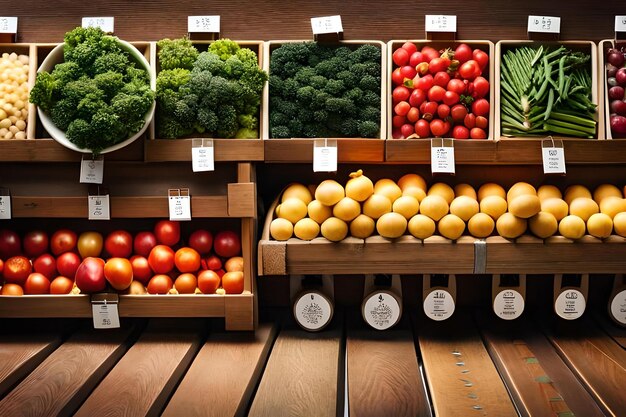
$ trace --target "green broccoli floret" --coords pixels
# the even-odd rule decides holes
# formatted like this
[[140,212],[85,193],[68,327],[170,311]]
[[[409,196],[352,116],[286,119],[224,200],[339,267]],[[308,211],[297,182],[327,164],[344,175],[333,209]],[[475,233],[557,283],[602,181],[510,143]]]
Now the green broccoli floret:
[[68,139],[69,139],[78,146],[82,148],[87,147],[90,141],[93,134],[93,131],[90,124],[83,119],[74,119],[69,125],[66,131],[66,135]]
[[271,127],[271,137],[274,138],[290,138],[292,137],[287,126],[279,125]]
[[350,100],[343,98],[330,97],[326,102],[326,107],[329,112],[338,113],[344,115],[353,115],[357,113],[357,109],[354,103]]
[[380,80],[373,76],[369,75],[366,75],[362,77],[360,81],[359,86],[362,90],[367,91],[367,90],[374,91],[378,88],[378,91],[380,91]]
[[256,139],[259,137],[258,130],[256,129],[244,128],[240,128],[235,135],[235,139]]
[[340,133],[345,136],[349,137],[353,137],[357,135],[359,130],[359,124],[357,120],[352,118],[345,118],[341,123],[339,129]]
[[78,27],[64,35],[64,62],[77,62],[84,70],[89,70],[97,58],[106,53],[121,53],[122,51],[115,37],[106,34],[102,29],[94,27],[86,28]]
[[245,128],[249,129],[254,130],[258,129],[258,119],[256,116],[247,114],[242,114],[238,116],[238,123],[241,128]]
[[225,66],[224,62],[216,55],[209,52],[201,52],[193,66],[193,71],[196,72],[207,71],[214,75],[225,75]]
[[324,89],[325,92],[335,97],[339,97],[340,96],[344,93],[345,89],[345,86],[342,80],[329,79]]
[[296,118],[294,118],[289,121],[288,126],[290,133],[292,137],[302,137],[303,135],[303,129],[304,125],[303,125],[302,121]]
[[381,59],[381,49],[373,45],[362,45],[359,47],[350,54],[350,60],[355,63],[360,63],[373,62],[380,63]]
[[193,65],[198,57],[198,51],[189,39],[183,38],[173,40],[165,38],[157,42],[157,46],[159,49],[158,57],[161,70],[185,69],[189,70],[193,69]]
[[217,130],[219,126],[219,120],[216,112],[205,107],[203,107],[198,110],[197,120],[202,130],[210,132],[213,132]]
[[62,89],[67,83],[80,78],[84,75],[82,68],[75,62],[64,62],[56,65],[52,72],[52,76],[57,82],[57,88]]
[[178,138],[189,135],[193,133],[194,129],[183,125],[173,118],[162,117],[157,120],[157,133],[160,138],[173,139]]
[[361,137],[370,138],[379,137],[379,132],[380,128],[378,123],[368,120],[359,123],[358,131]]
[[345,98],[354,102],[360,105],[364,95],[363,91],[359,87],[355,87],[355,88],[349,90],[344,93],[343,98]]
[[55,103],[53,99],[57,85],[57,81],[50,73],[44,71],[37,73],[35,85],[33,87],[30,92],[29,101],[37,105],[45,112],[49,112]]
[[232,56],[236,54],[240,47],[237,43],[229,39],[221,39],[211,43],[209,47],[209,52],[216,55],[221,59],[225,61]]
[[239,127],[237,120],[237,113],[234,107],[229,105],[223,105],[217,109],[218,125],[217,133],[219,137],[228,138],[234,137]]
[[[104,92],[99,90],[96,92],[90,93],[85,95],[79,102],[77,108],[77,113],[78,117],[83,119],[88,120],[96,113],[102,108],[106,108],[108,106],[104,100]],[[65,99],[69,102],[72,101],[69,99]]]
[[190,80],[190,72],[188,69],[176,68],[174,69],[161,71],[157,77],[156,84],[157,95],[162,91],[169,89],[174,91],[178,91],[181,87],[186,85]]
[[367,91],[363,96],[362,102],[364,106],[380,107],[381,103],[381,97],[379,91],[378,93],[371,91]]
[[66,130],[70,124],[76,117],[77,109],[75,103],[65,99],[56,102],[53,106],[49,113],[52,121],[58,128],[62,130]]
[[380,115],[381,111],[380,107],[375,107],[369,106],[362,109],[359,115],[359,118],[363,120],[368,120],[378,123],[376,124],[380,123]]
[[98,74],[94,77],[95,84],[104,93],[106,101],[109,100],[115,96],[117,92],[123,88],[124,84],[124,78],[122,74],[117,72],[109,71],[104,73]]
[[246,65],[252,66],[258,68],[258,57],[256,53],[248,48],[242,47],[237,50],[235,56],[242,62]]
[[126,54],[124,53],[107,53],[98,57],[94,62],[92,72],[94,75],[111,71],[119,73],[124,73],[127,67],[131,65]]
[[314,75],[309,81],[309,85],[316,89],[321,90],[325,87],[328,81],[329,80],[325,77],[320,75]]
[[316,96],[317,92],[313,87],[309,86],[304,86],[306,87],[302,87],[297,90],[296,97],[299,103],[306,105],[310,104],[314,97]]
[[347,70],[343,70],[345,71],[341,71],[336,74],[336,79],[342,81],[344,84],[346,88],[350,89],[356,87],[359,81],[358,77],[354,74],[354,72]]
[[317,110],[313,112],[313,120],[314,120],[319,123],[325,123],[328,119],[329,113],[325,110]]

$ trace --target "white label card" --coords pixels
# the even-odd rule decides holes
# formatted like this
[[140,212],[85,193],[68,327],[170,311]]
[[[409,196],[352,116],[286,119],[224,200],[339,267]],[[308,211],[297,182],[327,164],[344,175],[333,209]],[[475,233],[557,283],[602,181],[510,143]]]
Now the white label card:
[[586,306],[586,301],[583,295],[580,291],[574,289],[570,289],[561,292],[557,298],[555,305],[555,310],[558,316],[566,320],[574,320],[580,318],[584,313]]
[[118,307],[117,303],[109,303],[105,304],[95,303],[92,305],[93,321],[95,329],[104,329],[119,328],[120,326],[119,318]]
[[213,15],[211,16],[188,16],[188,33],[220,33],[220,15]]
[[457,15],[425,15],[425,32],[457,32]]
[[435,321],[442,321],[451,317],[455,310],[455,303],[452,296],[448,291],[442,289],[438,289],[429,293],[424,300],[423,307],[426,316]]
[[110,220],[110,203],[108,194],[104,195],[92,195],[88,196],[88,220]]
[[330,140],[317,140],[314,142],[313,165],[313,172],[333,172],[337,171],[337,163],[338,153],[336,141]]
[[16,34],[17,32],[17,28],[18,18],[16,17],[0,17],[0,33],[12,34]]
[[431,146],[431,173],[442,173],[455,174],[455,160],[454,147],[438,146]]
[[518,291],[511,289],[505,289],[497,294],[493,303],[493,310],[498,317],[504,320],[512,320],[518,318],[523,312],[525,304],[524,299]]
[[529,15],[528,20],[528,24],[527,31],[530,32],[549,33],[560,34],[560,17],[546,16],[539,16]]
[[0,195],[0,219],[2,219],[6,220],[11,219],[11,199],[9,195]]
[[172,221],[187,221],[191,220],[190,196],[175,196],[169,195],[169,219]]
[[334,16],[315,17],[311,19],[311,25],[313,34],[316,35],[334,33],[339,33],[343,32],[341,17],[340,15],[332,15]]
[[296,302],[294,308],[295,317],[301,327],[305,329],[314,331],[320,329],[328,324],[332,316],[332,307],[326,298],[315,292],[310,292],[302,295]]
[[363,306],[363,315],[367,323],[373,328],[379,330],[385,330],[390,328],[396,324],[399,321],[401,312],[400,306],[395,297],[385,292],[373,292],[368,297]]
[[101,28],[104,32],[109,33],[114,33],[114,17],[82,17],[82,28],[96,27]]
[[626,32],[626,15],[617,15],[619,16],[615,16],[615,32]]
[[214,171],[214,148],[212,144],[210,146],[192,147],[192,168],[193,172]]
[[615,297],[611,301],[610,310],[611,314],[616,321],[622,324],[626,325],[626,290],[620,291],[622,292],[617,293]]
[[104,160],[102,155],[95,158],[85,157],[81,160],[80,175],[80,183],[85,183],[102,184],[103,180]]
[[543,147],[542,150],[543,166],[544,174],[565,174],[566,172],[564,149],[559,147]]

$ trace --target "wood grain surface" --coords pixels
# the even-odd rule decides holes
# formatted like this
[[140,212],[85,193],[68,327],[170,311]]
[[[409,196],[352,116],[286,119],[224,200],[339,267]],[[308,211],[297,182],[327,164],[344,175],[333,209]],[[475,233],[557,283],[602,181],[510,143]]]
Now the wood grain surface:
[[619,344],[622,348],[626,349],[626,328],[622,327],[618,327],[618,325],[609,319],[604,312],[594,312],[593,317],[594,321],[599,324],[601,328]]
[[178,325],[157,320],[152,322],[143,334],[85,401],[75,415],[87,417],[96,416],[158,416],[170,395],[199,349],[203,325],[203,321],[182,322]]
[[163,417],[197,416],[205,414],[210,410],[210,415],[216,417],[244,416],[264,367],[277,331],[276,324],[261,324],[255,333],[212,333],[194,360],[163,412]]
[[484,416],[513,417],[518,416],[504,385],[481,340],[480,336],[467,311],[457,311],[453,317],[443,322],[435,322],[424,318],[416,324],[420,348],[435,414],[440,417],[465,416],[477,415]]
[[127,343],[134,327],[126,326],[124,328],[112,330],[85,330],[77,333],[52,353],[14,389],[0,401],[0,416],[30,416],[34,417],[51,416],[70,416],[124,353],[128,347]]
[[478,315],[480,328],[492,359],[505,382],[522,416],[547,417],[572,415],[590,417],[599,417],[604,415],[590,395],[564,363],[541,331],[527,319],[521,318],[511,322],[505,322],[496,318],[489,312],[482,312]]

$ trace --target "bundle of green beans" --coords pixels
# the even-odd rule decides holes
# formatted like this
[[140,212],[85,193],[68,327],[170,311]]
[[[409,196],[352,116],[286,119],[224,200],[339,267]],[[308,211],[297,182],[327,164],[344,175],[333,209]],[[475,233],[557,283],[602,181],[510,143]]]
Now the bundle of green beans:
[[508,50],[502,55],[501,74],[501,115],[502,131],[505,136],[532,136],[554,134],[579,137],[594,137],[596,130],[596,106],[591,100],[590,54],[572,51],[563,46],[557,48],[541,46],[537,47],[523,46]]

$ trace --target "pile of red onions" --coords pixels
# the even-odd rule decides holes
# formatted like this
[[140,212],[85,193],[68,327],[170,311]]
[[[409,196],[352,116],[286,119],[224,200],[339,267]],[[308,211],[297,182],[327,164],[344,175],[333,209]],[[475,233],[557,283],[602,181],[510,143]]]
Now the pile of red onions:
[[626,135],[626,65],[626,52],[622,46],[620,49],[610,48],[607,53],[607,63],[606,67],[607,73],[608,94],[610,105],[610,121],[611,131],[614,136]]

